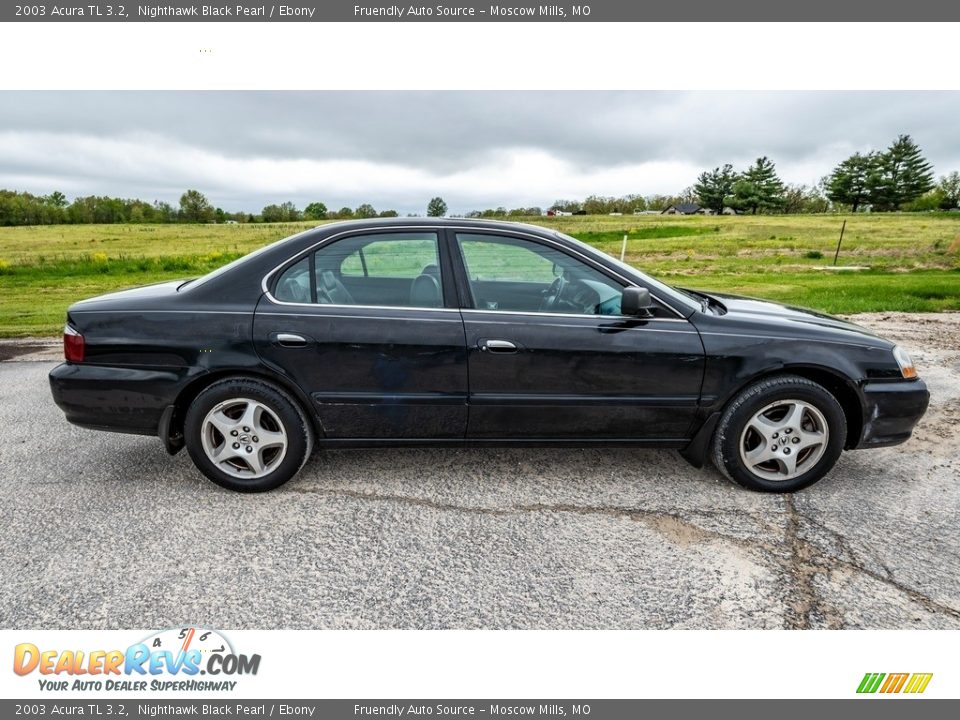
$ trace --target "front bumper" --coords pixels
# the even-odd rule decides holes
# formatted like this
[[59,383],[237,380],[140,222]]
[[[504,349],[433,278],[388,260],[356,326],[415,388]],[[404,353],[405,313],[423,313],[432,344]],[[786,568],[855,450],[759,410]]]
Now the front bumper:
[[86,428],[134,434],[157,435],[159,423],[166,408],[172,403],[184,381],[183,372],[169,370],[124,368],[83,364],[63,363],[54,368],[48,375],[53,399],[71,423]]
[[895,445],[905,442],[911,435],[914,427],[924,414],[929,404],[929,392],[923,380],[916,380],[896,382],[868,382],[862,388],[864,400],[864,421],[860,440],[856,448],[869,448]]

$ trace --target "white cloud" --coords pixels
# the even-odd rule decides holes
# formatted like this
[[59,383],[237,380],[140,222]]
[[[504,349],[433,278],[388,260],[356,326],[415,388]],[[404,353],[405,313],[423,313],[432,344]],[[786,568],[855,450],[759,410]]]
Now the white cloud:
[[0,93],[0,186],[45,193],[58,188],[69,195],[104,194],[176,201],[183,189],[197,187],[224,209],[256,211],[265,204],[292,200],[299,205],[318,199],[333,207],[371,202],[379,209],[422,212],[429,197],[442,194],[454,212],[497,206],[546,206],[558,198],[581,198],[592,193],[608,195],[674,193],[692,184],[700,170],[729,162],[741,168],[763,153],[770,156],[786,182],[812,184],[852,151],[883,147],[900,132],[912,132],[940,173],[960,168],[960,149],[955,141],[955,119],[960,113],[960,93],[685,92],[555,93],[215,93],[17,93]]

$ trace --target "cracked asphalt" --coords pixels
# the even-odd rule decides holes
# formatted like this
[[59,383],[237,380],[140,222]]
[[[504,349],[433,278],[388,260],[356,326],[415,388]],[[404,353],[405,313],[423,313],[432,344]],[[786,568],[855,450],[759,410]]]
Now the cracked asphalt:
[[261,628],[960,628],[960,314],[919,315],[885,314],[854,317],[908,347],[932,390],[932,406],[913,439],[901,447],[845,453],[830,477],[795,496],[757,495],[728,484],[714,469],[694,470],[672,451],[541,449],[363,450],[320,453],[284,488],[259,496],[236,495],[206,482],[183,453],[171,459],[156,439],[86,431],[67,424],[50,398],[45,375],[52,366],[49,342],[0,343],[0,441],[0,628],[161,628],[188,622],[228,629]]

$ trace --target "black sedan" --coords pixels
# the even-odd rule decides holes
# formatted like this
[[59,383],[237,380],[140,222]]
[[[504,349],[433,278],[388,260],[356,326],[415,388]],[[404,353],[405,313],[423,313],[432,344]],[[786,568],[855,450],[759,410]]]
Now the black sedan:
[[797,491],[825,476],[844,450],[904,443],[927,408],[929,395],[906,351],[854,324],[816,313],[757,300],[671,288],[566,235],[533,226],[464,220],[400,219],[329,224],[282,240],[196,280],[160,284],[92,298],[69,307],[64,338],[66,361],[49,374],[53,397],[70,422],[89,428],[158,436],[171,454],[185,446],[198,468],[215,483],[239,491],[267,491],[287,481],[306,463],[314,448],[428,445],[586,445],[670,447],[699,468],[708,457],[731,480],[756,491]]

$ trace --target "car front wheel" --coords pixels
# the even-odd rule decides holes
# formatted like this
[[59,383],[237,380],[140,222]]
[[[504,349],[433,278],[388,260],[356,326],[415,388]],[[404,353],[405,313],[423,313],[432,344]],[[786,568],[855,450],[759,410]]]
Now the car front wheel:
[[712,452],[714,463],[729,479],[749,489],[768,492],[792,492],[811,485],[827,474],[841,454],[846,438],[846,419],[842,408],[834,396],[822,386],[808,379],[792,375],[783,375],[758,381],[745,389],[731,401],[721,416],[714,438]]
[[276,488],[294,476],[308,459],[312,448],[312,433],[307,420],[297,403],[283,391],[268,383],[250,378],[231,378],[216,382],[199,394],[188,408],[184,426],[186,446],[195,465],[211,480],[222,487],[241,492],[262,492]]

